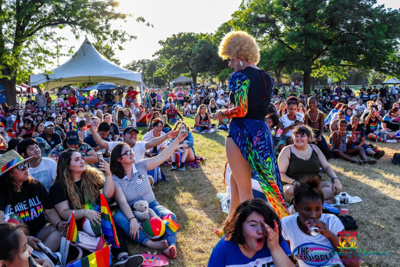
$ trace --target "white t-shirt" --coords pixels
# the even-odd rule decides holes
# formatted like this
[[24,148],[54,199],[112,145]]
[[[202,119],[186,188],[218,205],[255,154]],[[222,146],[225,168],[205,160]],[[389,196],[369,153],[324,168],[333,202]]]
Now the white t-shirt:
[[[227,186],[227,195],[228,193],[227,199],[230,199],[231,192],[230,177],[231,172],[232,172],[230,167],[228,163],[227,168],[225,174],[225,179]],[[260,192],[263,193],[263,191],[258,181],[252,177],[251,179],[252,189]]]
[[[290,249],[293,255],[297,260],[300,267],[329,266],[344,266],[341,261],[337,253],[328,239],[322,235],[313,236],[305,234],[299,227],[297,221],[298,213],[297,213],[281,219],[282,231],[282,237],[290,242]],[[324,222],[328,227],[330,231],[336,235],[340,232],[344,230],[344,227],[340,220],[335,216],[331,214],[322,214],[320,220]]]
[[[283,128],[286,128],[290,126],[296,122],[289,119],[287,114],[286,114],[280,118],[279,121],[283,124]],[[300,113],[296,113],[295,115],[296,117],[295,121],[296,120],[301,121],[299,122],[304,123],[304,119],[303,118],[304,114]],[[290,130],[286,133],[286,137],[291,137],[292,135],[292,131],[294,130]]]
[[[145,146],[147,142],[145,142],[137,141],[134,147],[133,146],[134,152],[135,161],[138,162],[143,160],[146,152],[146,150]],[[121,142],[110,142],[108,143],[109,149],[109,151],[112,151],[113,148]]]
[[55,160],[47,158],[42,158],[42,160],[40,164],[35,168],[30,167],[29,170],[30,175],[37,180],[38,180],[44,185],[47,190],[49,190],[55,178],[56,178],[57,164]]

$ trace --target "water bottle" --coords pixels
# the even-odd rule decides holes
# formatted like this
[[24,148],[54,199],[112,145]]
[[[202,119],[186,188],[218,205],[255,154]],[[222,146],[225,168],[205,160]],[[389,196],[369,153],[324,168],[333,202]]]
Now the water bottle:
[[346,194],[347,193],[342,193],[340,197],[340,214],[349,214],[349,199]]

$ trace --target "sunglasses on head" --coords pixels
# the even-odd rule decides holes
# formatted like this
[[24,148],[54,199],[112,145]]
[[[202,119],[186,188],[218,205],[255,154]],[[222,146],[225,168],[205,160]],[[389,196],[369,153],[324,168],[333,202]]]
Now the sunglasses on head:
[[29,168],[29,163],[23,163],[25,164],[21,164],[17,166],[18,169],[22,171],[27,170],[25,169]]
[[125,153],[121,154],[121,158],[122,157],[126,155],[131,156],[129,155],[133,154],[133,151],[131,150],[126,151]]
[[286,103],[289,105],[294,104],[298,105],[299,102],[295,100],[290,100]]

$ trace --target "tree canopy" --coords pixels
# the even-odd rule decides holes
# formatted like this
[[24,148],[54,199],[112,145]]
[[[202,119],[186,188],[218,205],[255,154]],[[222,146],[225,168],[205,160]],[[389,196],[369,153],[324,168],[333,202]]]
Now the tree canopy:
[[[56,30],[69,27],[77,38],[80,34],[90,34],[97,37],[96,47],[105,52],[113,59],[112,47],[116,46],[120,48],[120,44],[135,37],[122,30],[113,29],[111,22],[115,20],[125,20],[128,15],[114,10],[118,5],[118,1],[110,0],[71,0],[67,1],[43,0],[34,0],[26,1],[17,0],[13,1],[0,1],[0,83],[5,87],[7,102],[11,104],[15,103],[16,99],[15,85],[19,74],[27,74],[35,68],[39,69],[48,63],[52,63],[56,57],[58,44],[67,41],[57,35]],[[144,22],[144,18],[140,17],[136,20]]]
[[[274,57],[278,51],[278,57],[268,60],[277,63],[285,63],[286,67],[292,70],[302,71],[306,94],[310,89],[310,77],[314,70],[320,70],[333,71],[332,67],[357,67],[374,69],[384,73],[400,73],[400,64],[397,57],[399,47],[400,27],[400,15],[398,10],[386,9],[382,6],[377,6],[375,0],[333,0],[329,1],[309,0],[254,0],[252,1],[243,1],[239,11],[235,12],[228,24],[233,28],[244,30],[252,34],[261,43],[271,42],[266,51],[267,57]],[[276,70],[279,64],[274,66]]]

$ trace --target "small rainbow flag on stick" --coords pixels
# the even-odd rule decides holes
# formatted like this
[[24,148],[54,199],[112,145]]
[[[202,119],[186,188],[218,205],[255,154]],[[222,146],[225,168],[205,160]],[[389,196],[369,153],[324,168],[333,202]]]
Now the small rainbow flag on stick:
[[121,247],[120,246],[117,236],[116,230],[115,227],[109,206],[106,199],[103,195],[104,194],[100,194],[101,215],[101,222],[102,234],[108,237],[107,242],[108,240],[108,243],[117,248]]
[[66,236],[66,240],[70,240],[70,241],[79,243],[79,240],[77,227],[74,215],[74,213],[72,213],[70,218],[68,222],[69,226],[68,227],[67,235]]
[[171,214],[167,214],[169,215],[162,217],[164,223],[166,227],[165,234],[166,236],[170,236],[171,235],[179,229],[181,227],[172,219]]
[[83,258],[66,266],[67,267],[108,267],[111,265],[109,247],[107,246],[102,249]]

